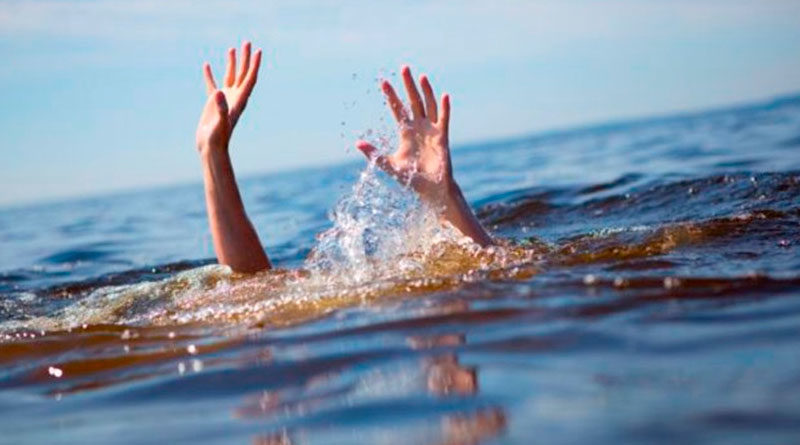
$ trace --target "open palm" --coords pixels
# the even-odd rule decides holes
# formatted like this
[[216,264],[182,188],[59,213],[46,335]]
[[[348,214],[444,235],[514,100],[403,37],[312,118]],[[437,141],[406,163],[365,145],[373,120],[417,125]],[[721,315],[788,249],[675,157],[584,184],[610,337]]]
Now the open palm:
[[218,89],[209,64],[205,62],[203,69],[208,99],[199,122],[196,135],[198,148],[209,147],[217,147],[221,144],[227,145],[232,131],[245,108],[257,80],[257,76],[261,60],[261,50],[256,50],[251,60],[251,45],[248,41],[242,44],[242,61],[237,70],[235,49],[229,49],[227,65],[222,88]]
[[403,66],[401,70],[402,78],[409,98],[411,116],[388,81],[383,81],[381,86],[398,126],[399,145],[395,152],[388,155],[379,155],[376,147],[365,141],[358,141],[355,146],[381,168],[404,184],[413,188],[422,199],[434,204],[442,203],[448,192],[453,180],[449,149],[448,132],[450,112],[450,100],[447,94],[442,95],[440,111],[427,75],[420,76],[420,83],[424,97],[420,95],[408,66]]

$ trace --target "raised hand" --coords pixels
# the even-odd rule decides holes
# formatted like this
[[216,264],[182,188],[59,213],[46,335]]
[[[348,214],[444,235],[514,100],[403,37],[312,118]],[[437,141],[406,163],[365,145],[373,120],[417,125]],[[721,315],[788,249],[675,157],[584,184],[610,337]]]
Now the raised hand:
[[366,141],[357,141],[356,146],[372,161],[403,184],[412,187],[422,199],[435,206],[443,205],[452,185],[454,184],[450,159],[448,132],[450,113],[450,100],[447,94],[442,95],[440,110],[427,75],[420,76],[420,83],[424,97],[419,93],[408,66],[403,66],[401,70],[403,82],[409,97],[411,116],[388,81],[382,81],[381,86],[398,126],[399,147],[392,155],[380,155],[375,147]]
[[196,141],[197,147],[201,154],[206,154],[210,151],[215,150],[220,150],[227,151],[228,145],[232,131],[232,125],[230,121],[228,106],[224,94],[220,91],[214,91],[208,98],[197,127],[196,136]]
[[261,51],[256,51],[251,64],[250,57],[250,42],[244,42],[242,46],[243,60],[237,71],[235,49],[229,49],[227,67],[222,89],[217,89],[209,64],[205,63],[203,68],[208,97],[196,130],[196,141],[202,163],[207,211],[215,251],[219,263],[230,266],[236,272],[255,272],[269,269],[271,265],[262,247],[257,234],[245,211],[238,187],[228,151],[231,134],[246,105],[255,84],[260,63]]
[[450,97],[444,93],[438,105],[428,78],[424,75],[420,76],[421,96],[408,66],[402,66],[401,71],[402,79],[407,93],[410,106],[410,114],[388,81],[382,81],[381,86],[391,111],[398,125],[398,148],[394,153],[387,155],[379,154],[378,149],[367,141],[358,140],[355,145],[367,158],[400,182],[416,191],[421,199],[433,207],[439,214],[442,220],[451,224],[476,243],[484,247],[493,243],[491,236],[485,231],[466,202],[460,189],[453,177],[449,143]]
[[[237,69],[236,58],[236,51],[232,48],[228,50],[228,59],[222,88],[218,89],[211,70],[210,64],[206,63],[202,66],[208,98],[199,123],[196,136],[198,149],[203,150],[210,147],[222,148],[221,143],[226,148],[232,131],[245,108],[257,80],[257,76],[260,65],[262,52],[260,49],[256,50],[251,59],[251,42],[244,42],[241,49],[242,60]],[[219,119],[224,115],[228,119]]]

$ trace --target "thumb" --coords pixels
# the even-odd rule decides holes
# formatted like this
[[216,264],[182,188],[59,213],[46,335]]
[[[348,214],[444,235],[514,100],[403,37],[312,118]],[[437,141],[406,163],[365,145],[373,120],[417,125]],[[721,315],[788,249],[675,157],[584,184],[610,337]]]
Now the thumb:
[[367,142],[362,140],[358,140],[355,145],[357,149],[361,151],[369,160],[373,160],[376,156],[377,148],[371,144]]
[[389,157],[379,154],[377,148],[368,142],[362,140],[358,140],[355,145],[367,158],[371,162],[387,173],[397,178],[400,178],[399,172],[396,170]]
[[225,117],[227,120],[228,112],[228,105],[224,93],[218,90],[213,93],[213,99],[217,106],[217,110],[221,117]]

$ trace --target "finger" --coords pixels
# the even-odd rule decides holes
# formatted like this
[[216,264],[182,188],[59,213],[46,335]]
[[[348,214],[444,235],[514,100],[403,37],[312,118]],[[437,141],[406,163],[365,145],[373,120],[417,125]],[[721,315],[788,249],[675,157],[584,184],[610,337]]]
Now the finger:
[[374,163],[385,172],[395,177],[399,177],[399,176],[388,157],[383,155],[378,154],[378,149],[371,144],[362,140],[356,141],[356,147],[366,156],[369,161]]
[[413,116],[416,119],[425,117],[422,100],[415,84],[409,67],[404,65],[401,69],[402,77],[409,99]]
[[425,101],[426,109],[426,116],[431,122],[436,123],[437,119],[437,102],[431,85],[427,76],[423,74],[420,78],[420,84],[423,91]]
[[230,87],[234,85],[235,77],[235,70],[236,62],[235,49],[231,47],[228,51],[228,58],[225,76],[224,79],[224,87]]
[[401,101],[391,85],[388,81],[383,81],[381,85],[383,91],[387,99],[388,104],[398,124],[405,124],[409,121],[407,113]]
[[251,43],[248,41],[243,42],[241,51],[242,53],[242,59],[241,64],[239,68],[239,73],[236,81],[236,85],[242,85],[249,71],[250,58],[251,52]]
[[450,96],[446,93],[442,95],[441,102],[441,109],[442,111],[439,123],[441,126],[446,141],[449,133],[450,107]]
[[217,106],[217,110],[221,118],[228,119],[228,105],[223,92],[216,90],[213,94],[213,98]]
[[250,65],[246,76],[244,80],[243,87],[244,96],[249,97],[256,83],[257,79],[258,72],[260,67],[262,56],[262,52],[259,48],[255,53],[253,57],[253,61]]
[[210,95],[217,90],[217,88],[210,65],[207,61],[203,66],[203,70],[205,82],[206,86],[207,94]]
[[377,154],[378,149],[371,144],[367,142],[362,140],[358,140],[355,144],[357,149],[358,149],[371,161]]

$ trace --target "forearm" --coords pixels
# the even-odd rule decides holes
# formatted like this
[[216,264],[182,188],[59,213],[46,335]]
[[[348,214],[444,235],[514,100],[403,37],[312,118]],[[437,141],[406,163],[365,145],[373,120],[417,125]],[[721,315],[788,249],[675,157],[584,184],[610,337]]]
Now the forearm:
[[457,184],[454,182],[448,186],[448,192],[440,216],[443,221],[446,221],[459,230],[463,235],[468,237],[481,246],[484,247],[494,244],[493,239],[483,227],[468,204]]
[[227,150],[204,150],[201,154],[205,188],[205,194],[209,223],[218,263],[230,266],[234,271],[251,273],[267,269],[271,267],[255,230],[247,216],[243,205]]

